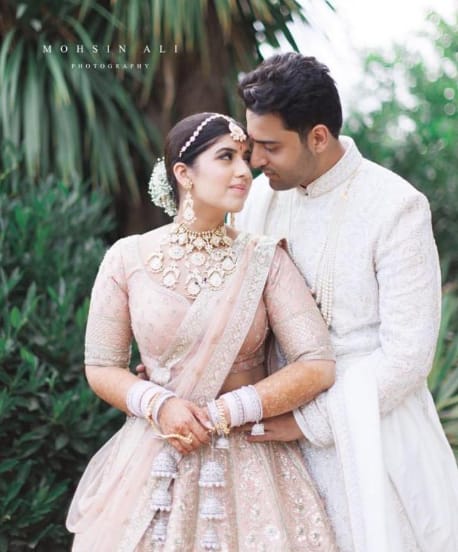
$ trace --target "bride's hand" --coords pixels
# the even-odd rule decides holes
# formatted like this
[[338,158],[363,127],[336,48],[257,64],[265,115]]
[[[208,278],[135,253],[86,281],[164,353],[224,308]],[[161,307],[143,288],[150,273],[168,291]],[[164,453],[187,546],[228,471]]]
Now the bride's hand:
[[206,420],[202,409],[190,401],[174,397],[167,400],[160,409],[158,419],[160,429],[163,434],[178,434],[184,437],[190,437],[192,441],[188,443],[176,438],[169,438],[168,441],[176,450],[182,454],[187,454],[197,449],[201,446],[209,443],[210,437]]

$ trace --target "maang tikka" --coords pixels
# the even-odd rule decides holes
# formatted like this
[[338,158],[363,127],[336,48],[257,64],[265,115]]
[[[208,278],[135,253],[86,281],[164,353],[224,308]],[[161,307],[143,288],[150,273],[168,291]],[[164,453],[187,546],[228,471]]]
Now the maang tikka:
[[191,193],[192,186],[192,182],[189,178],[184,185],[186,192],[183,203],[183,219],[188,225],[193,224],[196,220],[194,209],[193,199]]

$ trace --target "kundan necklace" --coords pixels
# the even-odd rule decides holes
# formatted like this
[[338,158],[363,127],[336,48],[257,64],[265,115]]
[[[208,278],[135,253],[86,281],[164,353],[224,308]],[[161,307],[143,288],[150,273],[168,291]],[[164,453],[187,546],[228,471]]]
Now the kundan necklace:
[[237,260],[236,255],[232,247],[233,241],[227,234],[226,229],[223,223],[215,229],[201,232],[191,231],[185,224],[175,222],[168,233],[164,237],[160,246],[160,250],[152,253],[147,260],[149,268],[152,272],[161,274],[161,282],[166,288],[173,289],[180,283],[184,284],[185,294],[193,298],[198,296],[202,289],[207,288],[218,290],[223,286],[226,276],[235,270]]

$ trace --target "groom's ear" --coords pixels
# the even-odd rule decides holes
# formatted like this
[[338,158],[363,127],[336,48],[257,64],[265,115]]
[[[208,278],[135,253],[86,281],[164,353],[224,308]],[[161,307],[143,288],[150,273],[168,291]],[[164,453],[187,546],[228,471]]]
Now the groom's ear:
[[326,125],[318,124],[313,127],[309,132],[307,139],[309,150],[314,153],[318,155],[322,153],[328,148],[331,136],[330,132]]

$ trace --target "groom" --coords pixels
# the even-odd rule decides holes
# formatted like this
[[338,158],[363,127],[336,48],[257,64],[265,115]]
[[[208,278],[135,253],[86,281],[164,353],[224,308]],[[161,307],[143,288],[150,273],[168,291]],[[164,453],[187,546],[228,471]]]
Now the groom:
[[236,220],[238,229],[288,238],[289,251],[314,294],[329,328],[337,357],[337,378],[335,386],[292,414],[265,421],[265,435],[250,440],[300,440],[305,461],[326,504],[342,552],[456,552],[458,548],[458,471],[427,387],[427,376],[432,364],[440,319],[440,273],[428,202],[424,196],[401,177],[363,158],[352,139],[340,135],[342,115],[338,92],[327,67],[310,57],[290,53],[271,57],[243,78],[238,89],[247,109],[247,128],[253,143],[252,166],[265,173],[256,179],[245,207]]

